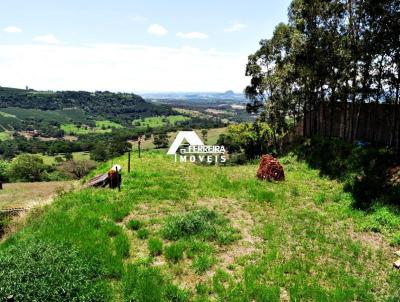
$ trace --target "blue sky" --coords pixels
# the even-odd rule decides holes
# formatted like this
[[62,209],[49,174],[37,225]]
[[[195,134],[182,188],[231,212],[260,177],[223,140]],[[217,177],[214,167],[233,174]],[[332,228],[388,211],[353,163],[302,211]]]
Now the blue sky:
[[229,1],[225,0],[181,1],[176,0],[164,1],[129,1],[125,0],[103,1],[80,1],[76,0],[62,1],[28,1],[15,0],[3,2],[0,12],[0,86],[23,87],[27,86],[37,89],[71,89],[149,92],[150,91],[220,91],[229,90],[242,91],[249,80],[244,77],[244,72],[247,56],[256,50],[260,39],[270,37],[275,26],[279,23],[287,21],[287,11],[290,1],[257,0],[253,1]]

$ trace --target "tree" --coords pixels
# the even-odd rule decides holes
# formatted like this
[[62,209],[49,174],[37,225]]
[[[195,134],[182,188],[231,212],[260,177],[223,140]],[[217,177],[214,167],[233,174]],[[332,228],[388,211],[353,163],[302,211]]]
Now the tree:
[[96,167],[96,163],[90,160],[69,160],[65,162],[58,166],[58,170],[60,171],[67,176],[74,179],[80,179],[85,176],[92,170]]
[[167,148],[169,144],[168,135],[164,133],[160,133],[162,134],[154,135],[154,144],[156,147],[157,148]]
[[241,150],[246,154],[247,158],[254,158],[260,155],[265,154],[272,151],[271,145],[273,145],[272,135],[272,131],[267,123],[260,122],[256,122],[252,123],[243,123],[229,126],[226,135],[221,135],[217,143],[225,146],[230,153],[237,152]]
[[208,130],[206,129],[202,129],[201,132],[203,139],[206,143],[207,140]]
[[[400,109],[400,82],[399,78],[400,68],[400,41],[399,36],[400,2],[396,0],[373,1],[369,0],[312,0],[293,0],[289,8],[289,20],[287,24],[282,23],[276,26],[272,38],[261,41],[259,50],[249,56],[245,74],[251,77],[251,82],[244,91],[249,101],[247,108],[249,112],[262,112],[259,120],[268,122],[275,137],[286,132],[291,121],[296,122],[306,113],[310,113],[304,123],[304,130],[308,133],[316,133],[328,136],[332,135],[332,121],[329,129],[316,129],[318,119],[333,121],[333,109],[323,111],[322,116],[318,109],[321,104],[328,103],[332,104],[340,103],[356,105],[364,103],[387,103],[396,105],[391,118],[390,132],[393,141],[400,136],[398,124]],[[341,136],[352,141],[359,129],[360,106],[351,106],[349,124],[345,118]]]
[[50,168],[43,163],[43,159],[36,155],[26,154],[22,154],[13,159],[10,165],[9,170],[9,176],[10,180],[15,181],[30,182],[41,181],[43,178],[43,173]]

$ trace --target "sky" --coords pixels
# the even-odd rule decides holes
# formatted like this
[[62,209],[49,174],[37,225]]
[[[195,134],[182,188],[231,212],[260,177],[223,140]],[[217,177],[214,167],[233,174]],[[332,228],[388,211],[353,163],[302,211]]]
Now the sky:
[[289,0],[167,0],[141,0],[57,0],[1,0],[0,19],[0,86],[6,87],[31,88],[39,90],[106,90],[118,92],[212,92],[231,90],[241,93],[250,80],[244,75],[248,55],[258,50],[260,39],[270,38],[276,25],[280,22],[286,22]]

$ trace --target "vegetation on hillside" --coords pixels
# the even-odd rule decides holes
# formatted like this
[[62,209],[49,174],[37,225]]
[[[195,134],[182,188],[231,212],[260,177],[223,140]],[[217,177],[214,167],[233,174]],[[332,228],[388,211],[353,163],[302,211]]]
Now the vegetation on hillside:
[[[140,160],[134,159],[131,175],[123,173],[122,193],[106,189],[86,189],[61,195],[53,205],[31,219],[22,231],[9,237],[0,247],[0,261],[8,265],[0,267],[1,282],[0,295],[31,299],[50,300],[62,290],[60,281],[61,269],[67,271],[68,287],[64,295],[58,295],[57,300],[69,301],[84,296],[87,301],[111,300],[142,301],[206,301],[210,300],[243,301],[278,301],[283,298],[293,300],[366,301],[399,299],[398,285],[399,275],[391,267],[393,256],[384,239],[370,231],[373,224],[385,224],[397,217],[386,211],[386,220],[372,219],[370,215],[351,209],[352,199],[339,182],[320,177],[319,172],[298,161],[292,156],[281,158],[286,174],[286,181],[279,183],[257,181],[254,176],[257,165],[219,167],[215,166],[207,167],[190,164],[177,165],[171,158],[159,153],[145,152]],[[398,224],[393,224],[385,235],[389,239],[400,231]],[[26,277],[27,271],[38,286],[33,290],[26,290],[33,280]],[[125,172],[127,157],[113,160],[122,164]],[[109,163],[98,168],[103,171],[109,167]],[[34,256],[41,248],[44,252]],[[7,267],[14,267],[11,274]]]
[[[248,110],[253,112],[262,111],[260,119],[267,122],[276,135],[283,135],[288,129],[288,117],[296,122],[307,112],[314,110],[320,102],[351,104],[374,103],[383,103],[396,105],[386,130],[393,137],[399,137],[400,103],[400,43],[399,36],[400,2],[391,0],[373,1],[366,0],[356,1],[339,0],[329,1],[318,0],[314,1],[293,0],[289,8],[289,22],[277,25],[271,38],[262,40],[260,49],[250,56],[245,74],[252,77],[251,83],[245,90],[246,95],[251,101],[248,105]],[[343,125],[343,138],[352,142],[358,129],[359,110],[352,110],[351,114],[354,121]],[[325,115],[317,118],[330,119],[334,115],[332,110]],[[309,120],[309,127],[314,127],[314,122]]]

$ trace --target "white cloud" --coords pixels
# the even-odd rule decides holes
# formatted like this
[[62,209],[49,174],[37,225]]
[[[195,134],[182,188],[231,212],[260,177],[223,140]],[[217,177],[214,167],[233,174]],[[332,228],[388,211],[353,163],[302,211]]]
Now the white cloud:
[[81,90],[139,91],[223,91],[230,90],[241,91],[248,83],[248,79],[244,76],[247,54],[225,53],[213,49],[203,50],[189,47],[177,48],[158,47],[126,44],[113,44],[73,46],[63,44],[55,45],[36,44],[14,45],[3,45],[0,49],[0,82],[2,86],[23,87],[27,85],[35,89],[50,90]]
[[248,27],[247,26],[246,24],[239,23],[235,23],[233,24],[229,27],[224,29],[225,32],[236,32],[244,29]]
[[16,26],[8,26],[4,28],[3,31],[3,32],[8,33],[21,33],[22,31],[22,29]]
[[167,29],[166,29],[162,26],[158,24],[153,24],[151,25],[150,25],[147,31],[152,34],[159,35],[166,35],[168,33]]
[[45,34],[47,35],[42,35],[34,37],[33,39],[34,41],[49,44],[59,44],[62,42],[56,38],[53,34]]
[[207,39],[208,37],[208,35],[204,33],[198,32],[189,32],[187,33],[179,32],[175,35],[178,37],[186,39]]

